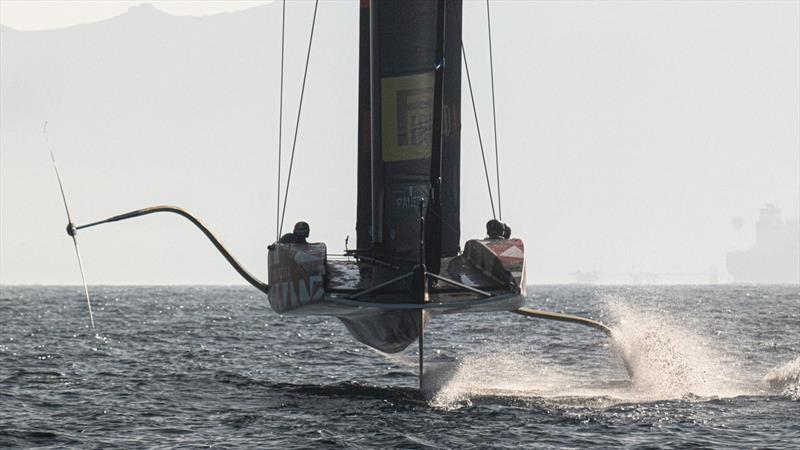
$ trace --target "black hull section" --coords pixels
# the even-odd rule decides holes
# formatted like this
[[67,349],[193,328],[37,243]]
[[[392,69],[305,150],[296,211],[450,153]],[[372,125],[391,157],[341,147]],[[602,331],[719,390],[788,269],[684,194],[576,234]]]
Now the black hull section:
[[[374,315],[358,317],[339,317],[353,337],[360,342],[385,353],[396,353],[402,351],[419,337],[421,312],[417,310],[412,311],[389,311]],[[429,315],[425,314],[426,322]]]

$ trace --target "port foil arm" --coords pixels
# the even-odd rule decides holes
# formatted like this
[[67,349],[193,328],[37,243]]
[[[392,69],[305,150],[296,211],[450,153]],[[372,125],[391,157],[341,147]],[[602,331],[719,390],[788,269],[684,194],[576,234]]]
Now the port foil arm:
[[203,232],[203,233],[212,243],[234,269],[249,283],[257,289],[267,294],[269,293],[269,285],[258,279],[246,270],[233,256],[208,227],[197,218],[187,211],[179,207],[167,205],[160,205],[133,211],[118,215],[99,221],[73,227],[73,233],[78,230],[84,229],[107,223],[120,221],[160,212],[167,212],[179,215],[187,219]]

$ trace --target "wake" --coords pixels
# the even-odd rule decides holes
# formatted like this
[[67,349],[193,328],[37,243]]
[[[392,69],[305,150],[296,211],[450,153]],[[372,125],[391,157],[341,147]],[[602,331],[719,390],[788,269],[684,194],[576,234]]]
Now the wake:
[[448,367],[432,367],[424,381],[433,407],[454,408],[470,404],[473,399],[484,397],[499,397],[534,400],[541,399],[565,403],[597,406],[682,399],[700,400],[746,396],[778,395],[797,400],[800,396],[800,357],[770,371],[760,379],[748,375],[731,355],[722,353],[715,342],[662,312],[654,313],[643,311],[619,299],[607,299],[607,308],[614,318],[612,345],[618,360],[609,354],[608,364],[619,366],[620,357],[633,372],[634,378],[629,380],[622,370],[615,379],[605,381],[595,378],[571,364],[549,361],[500,346],[488,346]]

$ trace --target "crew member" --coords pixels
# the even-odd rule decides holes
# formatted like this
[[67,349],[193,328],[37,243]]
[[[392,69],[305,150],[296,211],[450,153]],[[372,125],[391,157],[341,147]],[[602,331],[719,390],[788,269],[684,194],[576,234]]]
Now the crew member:
[[292,233],[287,233],[280,237],[279,243],[287,244],[291,243],[296,244],[306,244],[310,233],[310,228],[307,222],[300,221],[295,224],[294,228]]
[[487,235],[487,239],[503,239],[505,233],[506,227],[503,223],[495,219],[493,219],[488,221],[486,225]]

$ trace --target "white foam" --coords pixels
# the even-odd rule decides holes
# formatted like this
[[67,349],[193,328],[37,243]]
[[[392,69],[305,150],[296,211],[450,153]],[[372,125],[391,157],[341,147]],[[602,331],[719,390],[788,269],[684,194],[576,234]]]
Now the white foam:
[[[608,308],[617,323],[613,327],[614,347],[623,354],[635,376],[631,382],[587,379],[586,374],[572,366],[558,364],[496,346],[484,348],[477,354],[467,356],[452,370],[444,372],[432,385],[438,386],[433,396],[433,405],[443,407],[458,407],[479,396],[509,396],[567,400],[571,402],[582,399],[597,403],[642,402],[686,398],[714,398],[762,394],[764,390],[741,373],[735,359],[716,350],[713,342],[701,333],[663,313],[649,313],[633,307],[618,299],[608,299]],[[793,366],[776,375],[776,379],[794,379],[795,391],[800,362],[795,361]],[[616,364],[612,357],[607,364]]]
[[775,368],[769,371],[762,380],[762,384],[768,393],[783,395],[791,399],[796,401],[800,400],[800,356],[780,367]]
[[530,355],[525,355],[494,346],[482,348],[478,354],[469,355],[454,366],[432,371],[426,374],[426,384],[432,392],[432,404],[438,407],[451,408],[470,404],[470,398],[485,396],[541,397],[561,391],[566,384],[570,384],[566,373],[562,372],[560,367],[532,359]]

